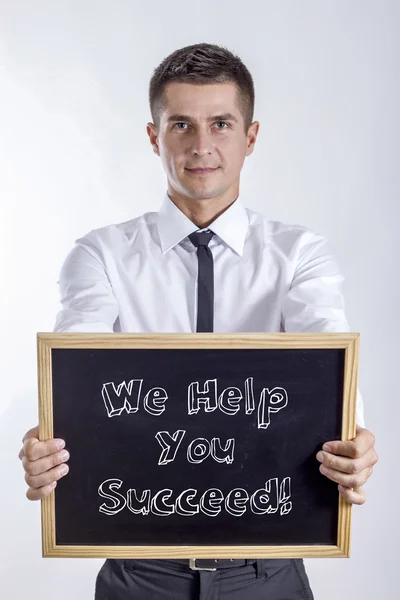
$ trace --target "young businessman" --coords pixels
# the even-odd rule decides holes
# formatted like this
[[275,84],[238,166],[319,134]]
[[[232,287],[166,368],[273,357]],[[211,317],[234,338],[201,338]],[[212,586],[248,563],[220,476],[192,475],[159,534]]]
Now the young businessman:
[[[57,315],[55,331],[96,332],[277,332],[282,331],[349,332],[341,290],[342,276],[324,237],[304,227],[285,225],[246,208],[243,195],[239,193],[240,174],[245,157],[253,152],[260,124],[253,120],[254,88],[251,74],[239,58],[221,46],[203,43],[177,50],[163,60],[151,78],[149,94],[152,122],[146,126],[153,151],[160,157],[167,176],[167,189],[159,212],[149,212],[127,222],[94,230],[78,240],[63,264],[59,280],[62,309]],[[183,600],[195,598],[294,600],[313,598],[302,559],[198,561],[190,566],[188,560],[108,560],[97,575],[95,596],[96,600],[160,599]],[[364,428],[362,397],[357,393],[357,433],[354,440],[346,442],[328,440],[317,456],[322,474],[337,483],[341,494],[351,504],[365,503],[364,485],[370,476],[377,459],[373,434]],[[28,487],[27,498],[37,500],[50,494],[59,479],[68,473],[68,440],[38,441],[38,427],[25,433],[20,454]]]

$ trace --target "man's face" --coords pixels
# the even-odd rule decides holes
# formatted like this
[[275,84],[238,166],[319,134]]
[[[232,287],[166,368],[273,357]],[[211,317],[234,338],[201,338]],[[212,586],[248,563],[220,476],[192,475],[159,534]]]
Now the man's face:
[[[148,123],[148,133],[154,150],[161,158],[168,179],[169,191],[175,192],[184,197],[199,200],[234,194],[234,200],[238,194],[240,173],[246,156],[252,153],[259,126],[258,122],[254,122],[246,134],[242,114],[235,104],[237,89],[233,83],[199,85],[173,82],[166,86],[167,107],[161,117],[158,133],[153,124]],[[197,168],[213,168],[213,171],[203,173],[192,171]]]

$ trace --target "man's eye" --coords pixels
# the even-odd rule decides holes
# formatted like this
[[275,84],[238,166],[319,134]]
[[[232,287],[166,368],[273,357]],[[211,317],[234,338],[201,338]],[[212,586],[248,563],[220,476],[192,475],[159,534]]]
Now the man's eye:
[[[217,129],[226,129],[224,128],[228,127],[228,123],[223,121],[220,121],[215,123],[222,124],[226,125],[226,127],[217,127]],[[181,127],[176,127],[179,125],[187,125],[187,123],[182,122],[178,122],[173,126],[179,129],[184,129]]]

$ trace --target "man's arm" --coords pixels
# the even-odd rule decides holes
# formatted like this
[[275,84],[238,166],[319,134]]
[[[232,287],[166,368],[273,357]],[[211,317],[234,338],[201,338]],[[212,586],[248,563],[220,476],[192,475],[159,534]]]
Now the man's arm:
[[113,327],[118,315],[119,309],[102,261],[95,246],[89,240],[89,236],[79,239],[67,256],[62,266],[58,282],[59,286],[62,309],[57,313],[54,332],[113,332]]
[[[344,279],[339,267],[330,250],[326,238],[310,231],[305,231],[297,249],[297,260],[293,278],[290,288],[286,294],[282,306],[282,324],[285,331],[300,332],[349,332],[350,328],[345,315],[344,300],[341,288]],[[371,432],[364,428],[363,398],[357,389],[357,410],[356,415],[357,429],[356,438],[348,442],[328,441],[317,455],[317,459],[321,462],[320,470],[325,476],[339,484],[338,488],[342,496],[350,503],[362,504],[366,501],[363,486],[370,476],[378,458],[374,448],[375,438]]]
[[283,300],[282,307],[282,321],[285,331],[296,332],[349,332],[350,330],[345,313],[344,298],[342,292],[343,275],[332,253],[326,238],[309,230],[304,230],[296,245],[290,258],[295,263],[295,267],[290,287]]
[[[113,332],[113,327],[118,315],[118,306],[112,290],[103,264],[95,246],[90,243],[90,235],[78,241],[66,258],[62,266],[59,279],[60,296],[62,309],[56,316],[54,332]],[[37,426],[28,431],[23,438],[23,446],[19,454],[25,473],[25,480],[28,485],[26,495],[29,500],[39,500],[49,495],[54,489],[58,481],[68,473],[69,469],[67,462],[70,456],[65,447],[65,441],[60,439],[39,440],[39,427]]]
[[[342,292],[342,285],[344,278],[336,261],[331,252],[326,238],[306,229],[297,249],[297,263],[291,285],[283,300],[282,307],[282,324],[285,331],[294,332],[335,332],[342,333],[351,331],[345,313],[345,304]],[[357,389],[356,416],[356,423],[365,428],[363,399],[359,389]]]

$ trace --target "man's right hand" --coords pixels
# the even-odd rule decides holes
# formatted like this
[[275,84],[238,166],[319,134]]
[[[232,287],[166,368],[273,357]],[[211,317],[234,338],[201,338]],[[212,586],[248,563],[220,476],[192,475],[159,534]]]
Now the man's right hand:
[[23,446],[18,456],[22,462],[23,467],[25,471],[25,480],[29,487],[26,493],[28,500],[39,500],[49,495],[57,485],[57,481],[67,474],[69,470],[68,465],[64,463],[69,459],[69,453],[64,449],[65,445],[64,440],[58,439],[51,439],[47,441],[39,441],[39,425],[26,433],[22,440]]

